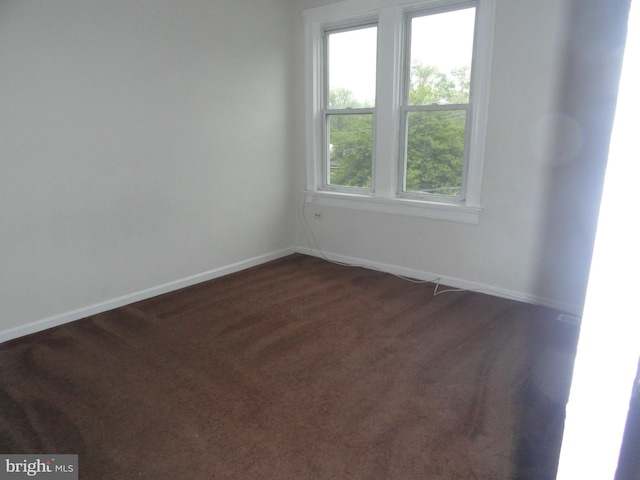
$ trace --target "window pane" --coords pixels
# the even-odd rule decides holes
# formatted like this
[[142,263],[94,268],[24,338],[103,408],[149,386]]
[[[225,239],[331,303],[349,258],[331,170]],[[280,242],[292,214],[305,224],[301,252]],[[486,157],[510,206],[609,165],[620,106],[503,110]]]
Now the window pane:
[[405,191],[457,196],[462,195],[462,180],[465,134],[466,110],[434,110],[426,111],[408,112],[407,125],[406,182]]
[[329,115],[327,121],[329,149],[329,166],[328,183],[334,185],[370,188],[371,184],[373,137],[372,114],[345,114],[343,115]]
[[373,107],[375,103],[376,77],[377,31],[376,26],[370,26],[365,28],[329,33],[327,41],[328,65],[328,108],[344,108]]
[[460,10],[412,18],[410,47],[411,71],[408,98],[409,105],[451,104],[469,103],[470,76],[474,33],[475,7]]

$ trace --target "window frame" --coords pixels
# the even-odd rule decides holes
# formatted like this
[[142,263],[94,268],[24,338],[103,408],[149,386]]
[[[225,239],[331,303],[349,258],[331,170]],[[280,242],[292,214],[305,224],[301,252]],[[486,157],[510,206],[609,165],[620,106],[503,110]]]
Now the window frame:
[[[414,216],[469,223],[479,223],[481,208],[480,201],[489,96],[489,88],[496,0],[424,0],[419,2],[402,0],[349,0],[304,11],[306,55],[306,150],[307,162],[306,201],[320,205]],[[455,10],[469,6],[476,6],[476,19],[469,110],[467,118],[468,160],[463,177],[465,193],[463,198],[455,199],[442,195],[414,195],[401,189],[404,147],[401,136],[404,90],[407,19],[418,12]],[[323,178],[325,133],[324,122],[325,76],[324,39],[326,31],[347,29],[368,24],[378,24],[376,100],[373,116],[374,134],[372,177],[371,191],[363,191],[354,187],[328,188]]]

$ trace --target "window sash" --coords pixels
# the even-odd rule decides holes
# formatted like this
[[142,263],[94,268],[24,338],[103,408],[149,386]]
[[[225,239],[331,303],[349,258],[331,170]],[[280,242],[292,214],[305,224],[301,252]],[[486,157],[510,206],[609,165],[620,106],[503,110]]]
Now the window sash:
[[[323,110],[323,120],[322,124],[323,128],[322,175],[322,188],[326,190],[335,191],[339,191],[362,194],[372,194],[375,180],[375,143],[376,133],[375,108],[348,108],[346,109],[329,109]],[[371,175],[369,187],[362,187],[337,184],[331,182],[331,170],[330,121],[330,117],[347,116],[352,115],[371,115],[372,119],[371,124],[371,162],[370,169]]]
[[[328,26],[323,29],[322,34],[323,38],[322,47],[322,107],[324,111],[330,108],[329,104],[330,98],[330,71],[329,67],[330,59],[329,37],[334,34],[345,33],[362,29],[371,28],[375,27],[377,33],[378,27],[377,21],[368,18],[366,21],[359,21],[349,22],[341,26]],[[378,70],[379,66],[376,61],[376,82],[378,75]],[[375,108],[375,103],[376,99],[374,97],[374,105],[370,108]],[[376,42],[376,49],[379,47]]]
[[[468,153],[471,131],[470,127],[471,121],[471,104],[456,104],[454,105],[440,105],[406,106],[402,107],[401,124],[401,136],[402,142],[400,150],[400,160],[398,163],[399,171],[398,180],[399,178],[398,196],[402,198],[424,199],[447,203],[463,203],[465,199],[465,195],[467,182],[468,160]],[[464,131],[460,195],[441,194],[423,191],[407,190],[407,172],[409,137],[409,114],[413,112],[442,112],[445,111],[465,111],[465,124]]]

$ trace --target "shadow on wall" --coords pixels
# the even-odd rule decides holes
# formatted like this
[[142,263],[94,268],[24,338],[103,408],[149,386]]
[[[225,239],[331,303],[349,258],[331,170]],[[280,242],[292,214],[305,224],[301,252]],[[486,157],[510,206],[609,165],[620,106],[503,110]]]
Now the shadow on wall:
[[631,0],[573,0],[567,16],[566,35],[566,50],[563,55],[564,73],[558,89],[557,110],[549,120],[550,146],[547,153],[549,178],[547,182],[546,207],[542,218],[543,226],[538,257],[537,290],[542,298],[559,298],[581,307],[584,303],[610,141],[626,34],[626,26]]
[[[580,306],[584,304],[593,250],[616,105],[631,0],[573,0],[567,18],[563,73],[558,90],[557,110],[548,126],[551,140],[548,152],[548,176],[545,209],[542,220],[544,226],[538,255],[537,290],[543,298],[569,299],[571,303]],[[631,470],[636,469],[635,476],[618,476],[617,479],[638,478],[638,461],[627,466]],[[637,442],[640,437],[636,432],[628,432],[625,442]],[[638,443],[623,445],[623,451],[637,451]]]

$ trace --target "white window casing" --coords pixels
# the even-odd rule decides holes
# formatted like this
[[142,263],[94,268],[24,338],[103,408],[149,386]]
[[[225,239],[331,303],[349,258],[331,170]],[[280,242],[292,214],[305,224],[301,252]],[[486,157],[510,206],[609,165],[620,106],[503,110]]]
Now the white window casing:
[[[493,34],[496,0],[457,1],[447,0],[408,1],[404,0],[349,0],[304,11],[306,55],[306,157],[307,162],[306,201],[322,205],[471,223],[479,223],[481,208],[480,201],[488,110]],[[402,95],[405,63],[405,19],[407,15],[418,10],[458,8],[462,6],[476,6],[476,19],[469,107],[466,134],[467,164],[463,176],[463,198],[453,200],[435,195],[422,197],[402,194],[401,166],[404,156],[401,134],[403,110]],[[325,84],[324,31],[346,28],[365,24],[377,24],[377,63],[375,108],[366,110],[373,113],[373,142],[372,189],[327,189],[324,155],[325,129],[324,93]]]

